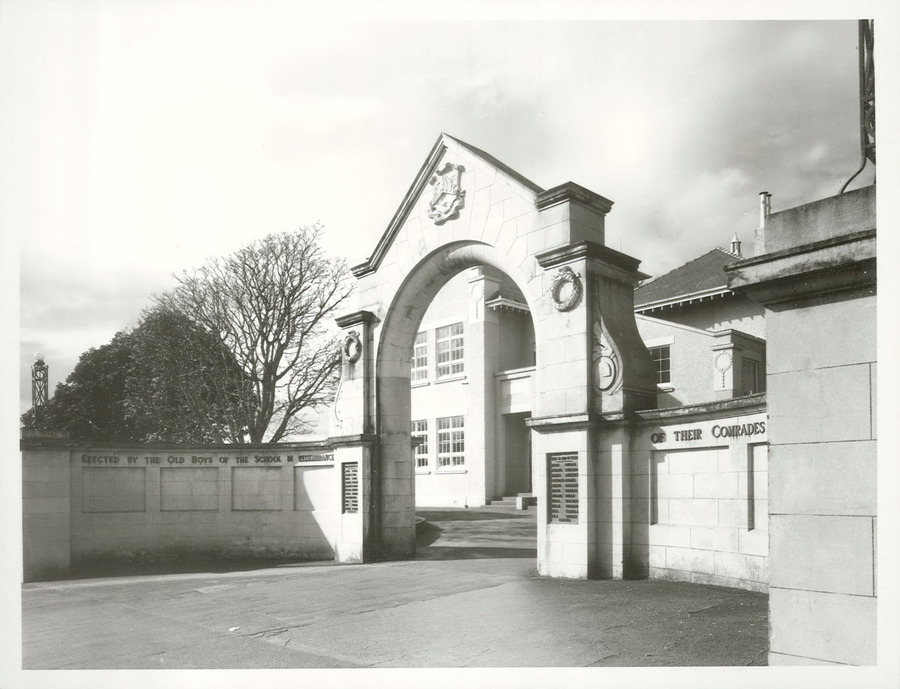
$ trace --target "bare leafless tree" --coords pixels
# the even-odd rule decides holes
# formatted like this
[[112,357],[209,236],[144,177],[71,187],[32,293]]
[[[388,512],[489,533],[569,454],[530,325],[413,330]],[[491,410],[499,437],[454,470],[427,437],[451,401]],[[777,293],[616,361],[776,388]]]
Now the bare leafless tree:
[[234,418],[230,436],[254,443],[277,442],[289,433],[304,429],[302,412],[332,401],[341,354],[334,335],[328,335],[331,318],[353,290],[344,260],[326,257],[319,244],[322,228],[318,224],[291,232],[273,234],[242,248],[227,257],[210,259],[201,268],[174,276],[179,284],[172,291],[154,298],[159,306],[181,313],[219,337],[241,366],[245,377],[253,387],[252,403],[244,405],[240,418]]

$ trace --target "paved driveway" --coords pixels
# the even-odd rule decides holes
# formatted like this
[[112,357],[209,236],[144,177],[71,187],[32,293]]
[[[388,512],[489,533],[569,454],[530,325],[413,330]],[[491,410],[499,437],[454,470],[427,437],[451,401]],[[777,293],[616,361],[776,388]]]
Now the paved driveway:
[[767,650],[766,595],[701,585],[644,581],[568,581],[540,578],[534,575],[534,515],[530,513],[488,510],[422,510],[428,522],[419,527],[420,554],[416,560],[351,566],[288,563],[243,571],[213,571],[196,564],[192,573],[131,572],[124,576],[26,584],[23,588],[23,664],[26,669],[258,668],[551,667],[740,665],[764,664]]

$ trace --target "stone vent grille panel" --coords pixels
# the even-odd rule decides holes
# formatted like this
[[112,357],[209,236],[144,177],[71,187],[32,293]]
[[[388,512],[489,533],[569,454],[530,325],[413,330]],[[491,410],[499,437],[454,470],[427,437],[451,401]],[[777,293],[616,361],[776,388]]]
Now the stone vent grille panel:
[[359,509],[359,472],[357,463],[347,463],[342,465],[342,509],[343,513],[358,513]]

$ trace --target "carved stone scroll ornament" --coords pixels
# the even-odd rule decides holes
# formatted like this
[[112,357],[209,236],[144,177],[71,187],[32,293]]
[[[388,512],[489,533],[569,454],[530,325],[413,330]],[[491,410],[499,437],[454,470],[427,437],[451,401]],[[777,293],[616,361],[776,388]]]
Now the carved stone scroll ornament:
[[461,187],[461,175],[464,170],[464,166],[448,163],[440,170],[436,171],[428,183],[433,187],[431,200],[428,204],[427,216],[439,226],[450,220],[459,217],[459,210],[463,207],[466,193]]
[[362,352],[362,345],[359,334],[356,330],[349,332],[343,341],[342,350],[344,358],[351,364],[355,363],[360,359]]
[[559,311],[566,312],[572,310],[580,301],[583,291],[583,287],[580,276],[567,266],[559,269],[552,280],[550,288],[550,294],[551,300],[555,308]]
[[619,355],[611,344],[599,321],[595,321],[593,327],[593,349],[592,358],[593,382],[597,391],[605,393],[618,391],[622,384],[622,369]]

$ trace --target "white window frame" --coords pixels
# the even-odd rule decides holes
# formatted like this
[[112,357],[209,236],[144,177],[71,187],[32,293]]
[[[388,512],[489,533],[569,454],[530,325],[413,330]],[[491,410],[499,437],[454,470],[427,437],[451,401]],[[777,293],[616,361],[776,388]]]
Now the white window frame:
[[[652,346],[647,346],[655,365],[658,387],[667,388],[672,386],[672,347],[671,343],[664,343]],[[660,380],[662,372],[658,363],[664,360],[668,362],[668,367],[665,373],[668,380]],[[666,356],[657,358],[655,352],[665,350]]]
[[444,326],[435,329],[436,375],[437,380],[461,376],[465,374],[464,359],[464,324],[460,322]]
[[428,331],[420,331],[416,336],[413,347],[413,352],[411,366],[411,384],[426,382],[429,378],[428,355]]
[[447,471],[465,469],[465,416],[460,415],[449,417],[437,418],[437,471]]
[[[741,368],[741,391],[743,395],[756,394],[762,391],[760,372],[761,365],[759,361],[748,357],[742,357]],[[748,392],[748,382],[746,379],[746,373],[748,364],[752,366],[754,378],[753,382],[755,390]]]
[[416,445],[414,450],[415,468],[418,471],[426,471],[430,469],[429,445],[428,430],[428,419],[420,419],[411,421],[411,437],[423,439],[420,443]]

